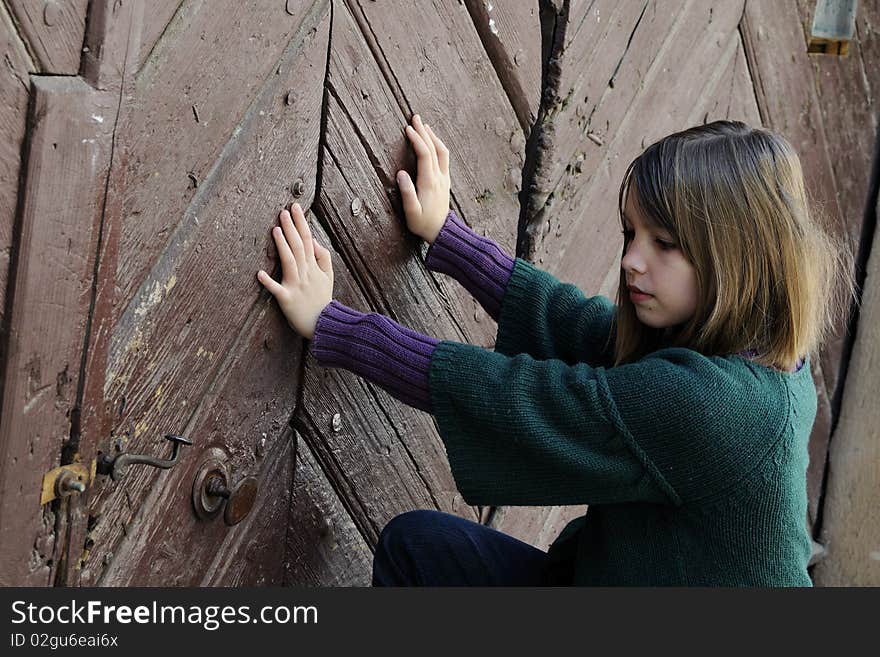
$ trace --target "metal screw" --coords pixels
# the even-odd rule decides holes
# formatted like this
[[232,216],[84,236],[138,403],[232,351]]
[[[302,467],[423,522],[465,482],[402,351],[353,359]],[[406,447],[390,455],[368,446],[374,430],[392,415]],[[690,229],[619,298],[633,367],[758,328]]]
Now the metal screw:
[[285,97],[285,104],[289,106],[293,104],[295,97],[294,92],[292,91],[288,91]]
[[294,196],[298,198],[303,196],[305,190],[304,181],[301,179],[297,179],[290,188]]
[[339,413],[335,413],[332,419],[332,428],[334,432],[338,433],[341,429],[342,424],[341,421],[341,416]]
[[363,204],[360,198],[356,197],[351,201],[351,211],[354,216],[358,216],[360,214],[363,207]]
[[80,494],[86,491],[86,485],[80,481],[78,476],[74,472],[66,471],[60,475],[56,482],[56,492],[59,497],[66,497],[76,493]]

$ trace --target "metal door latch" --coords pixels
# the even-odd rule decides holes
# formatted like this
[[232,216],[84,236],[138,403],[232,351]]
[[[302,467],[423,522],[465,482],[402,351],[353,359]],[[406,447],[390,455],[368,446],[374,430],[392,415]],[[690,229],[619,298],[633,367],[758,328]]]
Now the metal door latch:
[[84,463],[73,463],[60,466],[46,473],[43,478],[41,494],[41,505],[45,505],[55,499],[83,493],[94,481],[97,474],[110,475],[114,481],[119,481],[126,473],[128,466],[135,464],[144,464],[159,468],[166,469],[176,465],[181,445],[193,445],[192,441],[181,436],[168,434],[164,437],[173,443],[171,459],[164,459],[147,455],[134,454],[122,452],[110,455],[106,454],[88,464]]
[[109,474],[114,481],[118,481],[124,477],[130,465],[143,464],[162,469],[169,469],[176,464],[181,445],[193,445],[192,441],[184,437],[166,433],[165,438],[173,443],[171,459],[163,459],[153,456],[122,452],[114,454],[103,454],[97,463],[97,474]]

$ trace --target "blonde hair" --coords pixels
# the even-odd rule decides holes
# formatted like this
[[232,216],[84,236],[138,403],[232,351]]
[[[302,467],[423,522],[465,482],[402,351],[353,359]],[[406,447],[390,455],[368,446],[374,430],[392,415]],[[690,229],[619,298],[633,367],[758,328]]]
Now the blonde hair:
[[646,148],[627,168],[618,194],[621,226],[628,190],[634,186],[636,203],[647,220],[669,231],[696,272],[699,299],[693,317],[677,327],[657,330],[640,322],[627,292],[626,275],[622,268],[616,301],[618,310],[611,332],[615,339],[615,365],[634,361],[665,345],[688,347],[706,355],[729,355],[754,348],[755,360],[766,366],[787,370],[792,368],[799,357],[815,353],[833,328],[846,321],[855,292],[852,249],[817,222],[817,210],[807,199],[800,160],[788,140],[768,129],[753,128],[739,121],[717,121],[669,135]]

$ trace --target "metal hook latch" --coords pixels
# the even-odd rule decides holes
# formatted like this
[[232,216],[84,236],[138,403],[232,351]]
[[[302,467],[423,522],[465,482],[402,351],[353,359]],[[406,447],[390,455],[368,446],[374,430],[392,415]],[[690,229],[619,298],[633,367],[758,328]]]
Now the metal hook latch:
[[173,443],[171,459],[163,459],[153,456],[127,453],[123,452],[111,455],[105,454],[98,460],[96,470],[98,474],[110,475],[114,481],[119,481],[126,474],[128,466],[136,464],[143,464],[162,469],[168,469],[176,464],[181,445],[193,445],[192,441],[184,437],[166,433],[165,438]]

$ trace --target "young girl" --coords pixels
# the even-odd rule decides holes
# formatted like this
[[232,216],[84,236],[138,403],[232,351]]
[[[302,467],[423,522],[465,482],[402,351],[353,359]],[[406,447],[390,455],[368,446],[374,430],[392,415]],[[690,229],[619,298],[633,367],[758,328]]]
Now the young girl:
[[853,292],[846,254],[810,215],[797,154],[781,136],[737,122],[718,121],[670,135],[645,149],[628,167],[619,190],[623,246],[616,306],[603,296],[588,297],[470,230],[449,208],[449,151],[417,115],[405,130],[419,160],[416,186],[403,170],[398,177],[408,228],[430,243],[425,266],[457,278],[499,324],[494,351],[422,335],[376,313],[363,313],[332,300],[333,272],[329,252],[312,238],[301,208],[295,203],[273,230],[283,269],[280,285],[261,269],[257,278],[274,296],[293,329],[312,341],[311,354],[324,366],[343,367],[380,386],[399,399],[434,415],[458,489],[470,505],[589,505],[588,514],[569,523],[546,552],[480,524],[438,511],[414,511],[397,516],[384,527],[374,556],[373,585],[684,585],[809,586],[810,538],[806,527],[808,442],[818,403],[808,363],[849,298],[835,291]]

